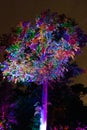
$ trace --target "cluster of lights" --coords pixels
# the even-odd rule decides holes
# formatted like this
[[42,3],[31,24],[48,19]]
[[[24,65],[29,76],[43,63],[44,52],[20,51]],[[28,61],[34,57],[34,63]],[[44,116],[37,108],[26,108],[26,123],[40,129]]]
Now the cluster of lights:
[[16,83],[19,82],[35,82],[40,84],[44,82],[45,79],[50,80],[54,80],[52,79],[63,77],[65,71],[68,71],[66,66],[70,59],[73,59],[76,53],[77,55],[80,50],[80,45],[81,47],[83,43],[87,42],[87,38],[85,41],[82,39],[85,39],[85,35],[70,18],[68,18],[64,15],[59,15],[56,13],[52,14],[48,11],[43,13],[37,18],[36,19],[36,24],[32,26],[29,22],[21,22],[17,25],[16,29],[16,33],[12,40],[12,45],[8,48],[6,50],[7,55],[7,59],[1,64],[1,69],[3,73],[3,78],[7,77],[9,81],[12,81]]

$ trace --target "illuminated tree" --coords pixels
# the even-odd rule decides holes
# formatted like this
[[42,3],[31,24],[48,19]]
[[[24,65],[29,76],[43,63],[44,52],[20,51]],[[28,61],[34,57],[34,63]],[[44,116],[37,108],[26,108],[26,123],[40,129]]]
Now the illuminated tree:
[[15,32],[15,33],[11,39],[12,45],[7,48],[6,51],[6,59],[1,65],[1,69],[3,74],[3,78],[7,77],[8,80],[16,83],[19,82],[29,83],[34,82],[37,84],[43,84],[42,102],[41,117],[41,121],[40,130],[46,130],[47,122],[47,89],[48,85],[52,80],[57,79],[58,83],[62,77],[63,79],[65,71],[66,72],[68,72],[68,63],[70,63],[74,57],[74,56],[79,54],[80,50],[80,48],[84,46],[85,45],[87,41],[87,37],[83,32],[72,19],[68,18],[64,15],[59,15],[56,13],[52,13],[49,11],[43,13],[42,12],[40,16],[36,18],[36,24],[32,26],[30,22],[20,22],[17,26]]

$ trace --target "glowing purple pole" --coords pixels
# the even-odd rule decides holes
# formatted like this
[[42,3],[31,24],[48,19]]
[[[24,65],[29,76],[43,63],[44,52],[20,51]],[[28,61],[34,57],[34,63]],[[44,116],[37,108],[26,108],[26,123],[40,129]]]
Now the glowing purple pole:
[[43,87],[42,91],[43,89],[42,94],[42,105],[41,116],[40,123],[41,121],[40,130],[46,130],[47,126],[47,95],[48,85],[47,81],[44,81],[43,83]]

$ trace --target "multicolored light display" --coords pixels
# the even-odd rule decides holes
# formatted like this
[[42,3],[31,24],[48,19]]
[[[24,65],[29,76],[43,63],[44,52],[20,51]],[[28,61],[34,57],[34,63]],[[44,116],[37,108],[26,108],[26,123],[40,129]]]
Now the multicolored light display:
[[[72,19],[68,18],[64,15],[59,15],[56,13],[50,13],[50,11],[48,11],[43,13],[38,17],[36,19],[36,23],[32,26],[30,22],[21,22],[17,25],[16,30],[16,32],[12,39],[12,45],[6,49],[6,55],[7,55],[6,59],[1,65],[1,69],[3,74],[3,78],[7,77],[9,81],[16,82],[14,83],[21,82],[34,82],[38,84],[44,84],[44,82],[56,79],[60,80],[60,78],[64,76],[64,71],[68,71],[67,66],[68,62],[70,62],[72,58],[73,60],[75,55],[79,54],[80,50],[80,48],[84,46],[85,45],[87,41],[87,37],[74,21]],[[47,101],[47,99],[43,99],[45,102],[45,106]],[[47,98],[47,94],[43,97]],[[46,114],[46,109],[45,112],[44,115]],[[43,123],[46,124],[46,122]]]
[[[1,65],[4,78],[7,77],[9,81],[18,82],[22,81],[23,82],[30,82],[43,83],[45,79],[49,80],[53,80],[53,79],[62,77],[64,73],[64,71],[68,71],[66,67],[66,65],[71,58],[73,59],[75,55],[80,49],[81,40],[79,40],[79,35],[80,33],[77,25],[70,19],[63,15],[59,15],[55,13],[54,14],[48,13],[50,12],[46,12],[39,15],[41,16],[36,19],[36,24],[32,26],[29,22],[20,22],[16,28],[16,36],[13,37],[12,41],[12,45],[8,48],[6,50],[7,54],[7,58],[2,65]],[[82,34],[80,38],[84,38],[82,36],[86,34]]]

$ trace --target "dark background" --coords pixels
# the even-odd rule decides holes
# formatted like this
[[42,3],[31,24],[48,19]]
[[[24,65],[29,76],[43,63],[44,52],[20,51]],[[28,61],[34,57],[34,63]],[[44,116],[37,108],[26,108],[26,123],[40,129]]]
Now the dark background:
[[[55,11],[59,13],[60,14],[64,13],[65,14],[69,17],[74,18],[81,28],[87,33],[87,0],[0,0],[0,34],[9,32],[11,27],[15,27],[17,23],[19,23],[21,21],[25,21],[29,20],[34,21],[35,17],[36,16],[42,12],[40,11],[48,10],[46,9],[51,9],[51,11],[55,12]],[[84,50],[82,55],[78,56],[76,59],[80,66],[86,69],[87,70],[87,47],[82,50]],[[85,84],[86,87],[87,85],[87,71],[86,73],[86,74],[82,74],[82,75],[77,77],[75,80],[76,83],[81,83]],[[85,96],[84,98],[85,100],[83,101],[87,102],[86,100],[87,96]]]

